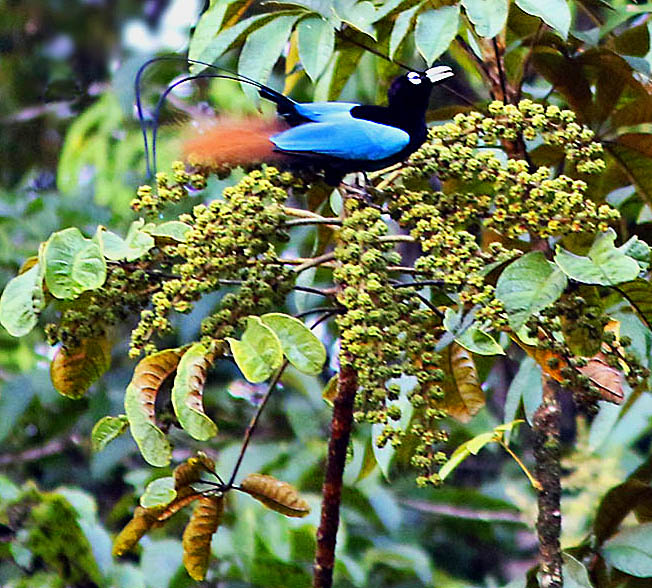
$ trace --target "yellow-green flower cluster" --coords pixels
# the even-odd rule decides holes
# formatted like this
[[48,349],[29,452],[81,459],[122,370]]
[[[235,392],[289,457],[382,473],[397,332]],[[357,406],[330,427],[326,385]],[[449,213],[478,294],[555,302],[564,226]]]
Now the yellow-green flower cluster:
[[166,205],[178,202],[187,197],[190,190],[201,190],[205,188],[207,179],[211,172],[210,168],[199,166],[188,171],[184,162],[177,161],[172,164],[172,174],[162,172],[156,173],[156,191],[149,185],[143,185],[138,188],[136,197],[131,202],[131,208],[137,212],[142,212],[152,215],[158,214]]
[[191,214],[182,214],[178,219],[192,227],[185,235],[185,242],[165,247],[166,258],[174,260],[169,269],[172,277],[151,298],[151,307],[141,312],[140,322],[132,332],[130,353],[134,356],[154,350],[149,340],[156,333],[163,334],[171,330],[170,315],[172,311],[183,313],[189,312],[202,295],[220,289],[226,280],[241,286],[237,294],[228,294],[222,299],[220,311],[204,322],[202,334],[220,341],[232,334],[240,319],[245,316],[270,310],[274,303],[280,304],[291,286],[291,276],[278,260],[273,242],[286,239],[287,235],[282,231],[283,215],[280,203],[288,196],[286,190],[294,181],[292,176],[268,166],[264,171],[256,170],[243,178],[236,186],[224,189],[223,198],[195,206]]
[[340,287],[338,301],[347,311],[337,318],[342,351],[340,355],[342,364],[350,364],[355,370],[359,388],[355,403],[355,420],[385,425],[375,441],[379,448],[389,443],[396,447],[401,444],[408,429],[396,423],[404,416],[397,402],[400,395],[399,378],[409,376],[414,378],[413,388],[407,395],[415,411],[410,426],[418,428],[417,443],[412,452],[412,463],[420,472],[420,480],[435,484],[439,481],[433,471],[440,458],[431,447],[445,438],[446,434],[438,429],[438,421],[445,416],[444,411],[435,408],[443,395],[437,383],[444,377],[439,365],[440,357],[434,350],[442,330],[440,317],[430,309],[422,307],[417,287],[401,287],[391,279],[390,267],[400,262],[400,256],[394,249],[394,243],[382,240],[389,228],[378,209],[360,200],[346,199],[346,220],[338,235],[336,258],[341,264],[334,272],[334,278]]

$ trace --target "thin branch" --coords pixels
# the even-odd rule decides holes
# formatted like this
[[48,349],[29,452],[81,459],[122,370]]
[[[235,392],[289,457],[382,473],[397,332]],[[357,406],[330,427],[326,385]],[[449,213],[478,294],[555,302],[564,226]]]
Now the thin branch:
[[344,311],[344,309],[336,307],[315,307],[317,308],[310,309],[299,313],[292,316],[299,319],[312,314],[323,312],[327,314],[327,316],[331,316],[334,314],[338,314]]
[[503,100],[506,104],[508,102],[508,98],[507,94],[505,74],[502,63],[502,59],[501,57],[495,36],[492,40],[492,43],[495,55],[499,76],[500,85],[502,92],[503,96]]
[[67,436],[53,439],[42,446],[25,450],[19,453],[8,453],[0,455],[0,466],[6,466],[35,461],[54,455],[61,453],[69,447],[80,446],[81,440],[77,434],[72,434]]
[[246,430],[242,446],[236,463],[226,486],[227,491],[232,487],[244,457],[246,451],[254,431],[261,415],[272,393],[276,387],[284,371],[289,364],[288,360],[285,360],[270,382],[267,389],[250,422]]
[[334,260],[335,256],[334,252],[329,252],[317,257],[309,259],[303,263],[297,266],[294,271],[297,273],[299,273],[307,269],[321,265],[326,262]]
[[[261,415],[268,401],[280,380],[285,370],[289,364],[288,360],[285,360],[272,379],[245,432],[244,438],[236,464],[232,472],[228,482],[225,486],[225,490],[229,490],[233,487],[235,479],[242,463],[246,451]],[[313,329],[322,322],[333,315],[332,309],[329,308],[327,313],[317,319],[310,328]]]
[[328,217],[319,219],[310,217],[312,218],[301,218],[294,220],[286,221],[284,224],[285,227],[307,225],[324,224],[329,225],[340,226],[343,224],[341,220],[337,218],[333,217]]
[[393,285],[394,288],[405,288],[412,287],[419,288],[429,286],[436,286],[440,287],[445,284],[443,280],[422,280],[424,281],[409,282],[405,282],[394,284]]
[[384,236],[380,236],[378,239],[379,242],[408,242],[412,243],[416,242],[415,238],[410,235],[386,235]]
[[291,288],[295,291],[305,292],[326,297],[330,297],[335,293],[324,290],[322,290],[312,287],[296,285]]

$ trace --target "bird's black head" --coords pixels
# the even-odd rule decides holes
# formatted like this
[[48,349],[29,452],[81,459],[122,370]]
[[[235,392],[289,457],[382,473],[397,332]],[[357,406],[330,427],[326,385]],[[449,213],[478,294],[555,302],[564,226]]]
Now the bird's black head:
[[417,110],[426,109],[432,88],[437,83],[454,75],[450,67],[446,66],[435,66],[423,72],[412,71],[394,80],[388,92],[389,106],[393,108],[407,108]]

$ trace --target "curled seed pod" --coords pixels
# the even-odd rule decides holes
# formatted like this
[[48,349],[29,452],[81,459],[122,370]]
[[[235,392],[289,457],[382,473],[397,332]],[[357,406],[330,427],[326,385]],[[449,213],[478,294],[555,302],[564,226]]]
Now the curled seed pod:
[[161,509],[155,508],[148,509],[138,506],[135,510],[132,518],[115,539],[112,552],[114,556],[121,556],[135,546],[138,542],[149,530],[157,525],[157,520]]
[[287,482],[283,482],[271,476],[262,474],[249,474],[240,485],[240,489],[249,494],[254,498],[258,500],[270,509],[291,517],[303,517],[310,513],[310,508],[307,502],[300,496],[295,488]]
[[193,483],[198,482],[201,478],[201,473],[206,472],[215,473],[215,462],[203,452],[199,452],[196,456],[189,459],[184,463],[176,467],[173,473],[175,484],[175,488],[177,491],[184,487],[188,486]]
[[212,535],[216,532],[220,524],[224,508],[224,496],[200,496],[189,522],[184,531],[182,540],[183,552],[183,563],[189,575],[195,580],[200,581],[204,579],[208,565]]

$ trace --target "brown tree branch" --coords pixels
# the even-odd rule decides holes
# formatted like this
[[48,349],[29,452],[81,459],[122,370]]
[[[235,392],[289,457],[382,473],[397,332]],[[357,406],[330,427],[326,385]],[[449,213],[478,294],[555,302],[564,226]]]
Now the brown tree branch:
[[539,554],[541,573],[541,586],[545,588],[563,588],[562,561],[560,542],[561,526],[561,514],[560,505],[561,495],[560,432],[561,410],[558,398],[558,390],[556,382],[543,375],[543,400],[533,417],[533,428],[535,436],[534,453],[536,462],[535,475],[541,486],[538,496],[538,517],[536,526],[539,543]]
[[314,566],[313,588],[328,588],[332,587],[336,540],[338,527],[343,475],[346,459],[348,445],[353,421],[353,407],[357,387],[356,374],[349,362],[349,358],[343,357],[342,365],[338,377],[338,392],[334,402],[328,453],[326,473],[322,491],[322,506],[320,523],[317,534],[317,547]]

